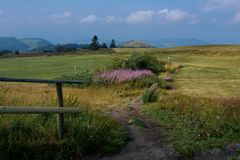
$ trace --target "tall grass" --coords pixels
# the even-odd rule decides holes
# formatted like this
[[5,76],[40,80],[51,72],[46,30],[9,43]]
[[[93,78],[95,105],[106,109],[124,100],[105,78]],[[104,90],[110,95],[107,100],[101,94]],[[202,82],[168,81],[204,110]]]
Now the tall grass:
[[157,122],[163,126],[164,133],[166,137],[166,142],[175,148],[184,158],[193,156],[193,155],[202,150],[211,148],[216,147],[222,147],[230,143],[236,143],[240,141],[240,100],[239,98],[209,97],[199,97],[189,96],[178,94],[169,94],[161,97],[158,103],[150,104],[145,105],[143,110],[148,114],[152,116]]
[[[106,100],[100,96],[100,98],[94,102],[91,103],[92,107],[85,107],[84,103],[86,104],[90,104],[90,98],[92,102],[94,97],[87,98],[85,93],[89,92],[89,96],[94,96],[95,94],[99,94],[97,90],[91,94],[91,90],[80,90],[69,88],[64,89],[64,97],[65,107],[80,107],[82,110],[82,114],[72,115],[65,114],[65,126],[64,124],[65,135],[63,140],[59,140],[57,137],[56,119],[55,115],[46,114],[40,115],[0,115],[0,160],[11,159],[36,159],[82,159],[85,155],[93,153],[110,154],[120,149],[124,144],[127,139],[127,133],[124,128],[113,119],[99,111],[95,111],[94,105],[98,103],[104,106],[109,96],[105,96]],[[25,85],[14,84],[16,85],[9,86],[1,85],[0,96],[0,105],[9,106],[56,106],[56,97],[55,88],[44,85],[37,86],[37,85],[22,87]],[[81,102],[85,96],[87,100],[85,102]],[[82,94],[74,94],[79,92]]]

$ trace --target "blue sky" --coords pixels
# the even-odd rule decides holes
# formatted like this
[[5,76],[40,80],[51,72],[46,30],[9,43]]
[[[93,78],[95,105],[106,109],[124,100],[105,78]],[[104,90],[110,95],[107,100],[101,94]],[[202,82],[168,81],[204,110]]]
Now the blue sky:
[[0,36],[14,36],[18,38],[31,37],[38,37],[45,38],[55,43],[72,42],[86,41],[91,38],[96,33],[103,42],[113,38],[119,41],[131,40],[131,39],[154,40],[169,38],[196,38],[211,42],[230,43],[240,43],[240,0],[199,0],[197,1],[191,0],[116,0],[118,1],[110,0],[46,0],[0,0]]

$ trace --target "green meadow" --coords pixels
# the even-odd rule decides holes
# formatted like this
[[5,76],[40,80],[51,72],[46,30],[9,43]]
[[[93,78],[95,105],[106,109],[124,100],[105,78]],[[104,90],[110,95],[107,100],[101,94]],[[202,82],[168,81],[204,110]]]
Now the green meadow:
[[70,55],[50,56],[30,57],[8,58],[4,58],[0,59],[0,73],[1,77],[8,77],[25,78],[52,79],[64,75],[62,74],[71,75],[75,73],[75,72],[74,68],[77,67],[77,71],[82,72],[88,71],[92,71],[97,68],[100,69],[106,65],[107,64],[111,62],[111,57],[113,57],[106,54],[102,54],[98,55],[94,54],[95,55]]
[[31,57],[9,58],[0,58],[0,73],[1,77],[32,78],[51,79],[65,75],[71,75],[75,73],[74,68],[77,67],[77,72],[100,70],[108,65],[111,61],[113,57],[133,53],[144,53],[156,56],[160,61],[170,61],[184,65],[184,68],[174,75],[175,83],[174,81],[175,86],[179,92],[189,94],[196,94],[212,96],[239,96],[240,94],[238,91],[240,88],[240,46],[202,46],[200,47],[181,47],[173,49],[116,49],[114,54],[95,54],[80,54],[78,53],[70,55],[50,56]]

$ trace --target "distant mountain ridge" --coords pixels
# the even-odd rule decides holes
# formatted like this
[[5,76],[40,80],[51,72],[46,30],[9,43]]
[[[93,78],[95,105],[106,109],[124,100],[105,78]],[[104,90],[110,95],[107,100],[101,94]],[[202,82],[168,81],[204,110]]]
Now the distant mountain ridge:
[[38,38],[32,38],[18,39],[14,37],[0,37],[0,50],[4,50],[15,51],[15,50],[22,51],[29,51],[33,49],[40,48],[48,46],[52,46],[54,45],[44,39]]
[[197,39],[192,38],[186,39],[188,38],[184,39],[173,38],[171,39],[166,39],[151,41],[150,42],[157,47],[164,48],[171,48],[183,46],[187,46],[200,45],[208,45],[212,43],[207,42]]

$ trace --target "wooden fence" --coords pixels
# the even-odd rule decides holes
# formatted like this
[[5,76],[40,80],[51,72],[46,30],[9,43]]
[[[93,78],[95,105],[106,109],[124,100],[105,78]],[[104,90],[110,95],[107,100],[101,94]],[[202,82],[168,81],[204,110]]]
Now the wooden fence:
[[81,112],[82,111],[78,108],[72,108],[68,107],[64,108],[64,104],[62,88],[62,84],[81,84],[84,82],[78,81],[71,81],[51,80],[46,80],[32,79],[28,79],[8,78],[1,78],[0,76],[0,81],[3,82],[15,82],[34,83],[38,83],[55,84],[56,86],[57,97],[58,103],[58,107],[20,107],[0,106],[0,114],[46,114],[44,113],[51,114],[58,114],[57,120],[58,126],[58,135],[60,139],[62,139],[64,135],[64,129],[63,131],[64,121],[64,114],[76,114]]

